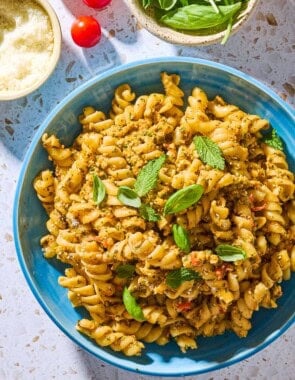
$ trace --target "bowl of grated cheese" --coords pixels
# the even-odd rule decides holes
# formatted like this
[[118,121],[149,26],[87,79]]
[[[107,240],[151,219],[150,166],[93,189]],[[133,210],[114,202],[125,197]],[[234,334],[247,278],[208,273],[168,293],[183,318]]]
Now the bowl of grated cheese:
[[55,68],[60,56],[61,46],[61,31],[59,21],[55,12],[51,5],[45,0],[1,0],[0,7],[0,101],[12,100],[20,98],[34,91],[42,85],[48,78]]

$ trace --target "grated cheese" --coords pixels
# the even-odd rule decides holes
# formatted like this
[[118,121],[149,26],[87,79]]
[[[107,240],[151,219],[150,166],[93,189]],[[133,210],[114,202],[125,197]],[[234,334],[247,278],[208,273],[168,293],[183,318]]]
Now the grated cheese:
[[44,9],[33,0],[1,0],[0,5],[0,92],[14,92],[28,88],[35,84],[43,75],[50,60],[53,50],[53,33],[51,23],[49,17]]

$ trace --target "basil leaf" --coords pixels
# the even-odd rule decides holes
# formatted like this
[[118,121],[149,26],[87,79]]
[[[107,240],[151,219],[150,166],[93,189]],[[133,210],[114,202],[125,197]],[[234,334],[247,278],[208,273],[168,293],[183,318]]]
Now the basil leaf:
[[202,185],[194,184],[180,190],[170,196],[166,202],[163,211],[164,215],[176,213],[185,209],[189,207],[198,201],[201,197],[203,193],[204,189]]
[[195,147],[201,159],[204,163],[208,164],[214,168],[218,169],[223,170],[225,166],[225,161],[222,155],[222,152],[218,145],[213,141],[209,138],[204,136],[195,136],[193,140],[195,145]]
[[117,198],[125,205],[130,206],[135,208],[139,208],[141,205],[141,201],[139,197],[135,191],[130,188],[126,186],[120,186],[118,190]]
[[116,272],[119,278],[130,278],[132,277],[135,270],[135,266],[130,264],[123,264],[121,265],[120,265],[116,268]]
[[176,244],[183,252],[188,253],[190,252],[191,246],[189,236],[187,230],[181,226],[177,224],[174,224],[172,228],[173,236],[174,240]]
[[274,148],[275,149],[283,151],[283,142],[277,133],[275,129],[272,129],[270,133],[269,133],[264,137],[262,141],[266,144]]
[[139,209],[139,213],[141,217],[148,221],[153,222],[160,220],[160,217],[152,207],[148,205],[144,204],[142,204]]
[[175,289],[179,287],[182,283],[186,281],[197,280],[201,279],[201,278],[200,274],[192,269],[181,267],[181,268],[171,271],[170,271],[166,277],[166,284],[172,288]]
[[160,18],[161,22],[175,29],[188,30],[197,30],[215,27],[223,24],[228,21],[231,17],[237,13],[241,7],[241,2],[234,3],[236,4],[222,5],[218,6],[219,11],[217,14],[214,8],[210,5],[193,4],[186,6],[178,8],[175,10],[171,10]]
[[247,256],[245,251],[238,247],[226,244],[219,244],[215,249],[216,253],[217,253],[221,260],[228,262],[232,262],[240,260],[244,260]]
[[136,320],[140,322],[145,320],[141,307],[137,304],[136,299],[132,296],[127,287],[125,287],[123,291],[123,302],[126,309],[131,316]]
[[159,171],[161,168],[166,159],[166,155],[163,155],[158,158],[150,161],[142,168],[137,177],[136,181],[134,185],[134,189],[140,198],[141,197],[145,195],[156,186]]
[[100,178],[95,174],[93,176],[93,200],[97,205],[101,203],[104,200],[106,192],[105,186]]

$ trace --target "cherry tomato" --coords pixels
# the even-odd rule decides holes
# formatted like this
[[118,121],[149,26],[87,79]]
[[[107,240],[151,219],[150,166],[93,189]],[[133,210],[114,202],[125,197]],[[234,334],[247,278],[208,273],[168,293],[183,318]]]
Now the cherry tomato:
[[74,41],[78,46],[88,48],[92,47],[100,41],[101,37],[101,28],[99,23],[94,17],[90,16],[79,16],[73,23],[71,29],[71,34]]
[[89,7],[96,8],[98,9],[103,8],[108,5],[111,1],[112,0],[83,0],[85,4],[89,6]]

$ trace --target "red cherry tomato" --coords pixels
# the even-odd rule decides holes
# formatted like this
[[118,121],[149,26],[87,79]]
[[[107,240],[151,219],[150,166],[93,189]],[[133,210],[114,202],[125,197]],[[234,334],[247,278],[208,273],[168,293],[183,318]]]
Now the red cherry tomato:
[[90,16],[79,16],[73,23],[71,29],[71,34],[74,41],[78,46],[88,48],[92,47],[100,41],[101,37],[101,28],[99,23],[94,17]]
[[84,0],[84,3],[90,7],[99,9],[104,7],[108,5],[111,1],[112,0]]

